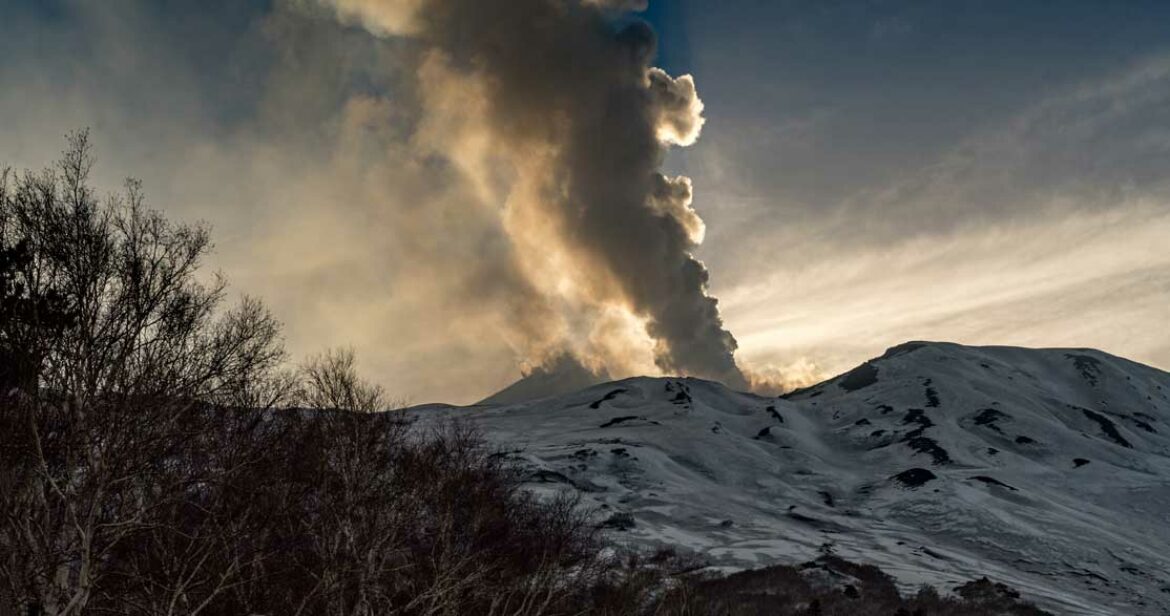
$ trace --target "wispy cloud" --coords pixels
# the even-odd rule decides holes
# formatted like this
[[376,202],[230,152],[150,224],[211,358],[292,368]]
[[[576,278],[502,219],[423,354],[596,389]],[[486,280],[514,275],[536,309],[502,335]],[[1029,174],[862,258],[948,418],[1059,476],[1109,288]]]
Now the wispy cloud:
[[1170,233],[1170,185],[1165,170],[1170,162],[1170,141],[1158,129],[1170,120],[1170,58],[1159,54],[1102,79],[1052,94],[1000,123],[974,133],[920,169],[885,186],[863,190],[797,225],[785,225],[762,234],[773,244],[769,259],[738,263],[744,271],[771,271],[758,279],[719,289],[747,361],[764,362],[806,358],[831,373],[906,339],[944,339],[976,344],[1015,344],[1039,346],[1093,346],[1170,368],[1170,340],[1159,334],[1170,297],[1170,254],[1163,246]]

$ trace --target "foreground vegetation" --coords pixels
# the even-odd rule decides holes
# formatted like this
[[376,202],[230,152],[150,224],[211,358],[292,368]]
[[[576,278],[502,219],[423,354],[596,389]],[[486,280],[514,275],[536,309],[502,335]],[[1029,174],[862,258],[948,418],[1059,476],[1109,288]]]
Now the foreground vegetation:
[[651,555],[626,554],[607,543],[592,519],[570,496],[540,501],[522,489],[524,472],[459,424],[422,432],[388,402],[381,389],[357,378],[352,353],[333,351],[292,366],[283,352],[279,324],[260,302],[249,298],[225,308],[226,288],[220,276],[200,277],[200,267],[211,246],[206,227],[173,224],[145,207],[141,187],[130,181],[122,194],[101,201],[85,181],[92,163],[86,134],[78,134],[55,169],[0,178],[0,614],[346,615],[773,614],[1038,614],[1004,589],[985,581],[965,586],[951,599],[926,590],[905,599],[882,572],[828,557],[802,568],[776,567],[724,577],[703,575],[701,564],[666,551]]

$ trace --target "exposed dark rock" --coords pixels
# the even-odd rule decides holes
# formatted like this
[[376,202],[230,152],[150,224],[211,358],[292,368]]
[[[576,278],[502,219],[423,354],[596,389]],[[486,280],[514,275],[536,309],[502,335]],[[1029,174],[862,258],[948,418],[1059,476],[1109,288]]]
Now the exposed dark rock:
[[932,387],[933,380],[929,378],[923,380],[923,385],[925,389],[926,405],[929,408],[936,408],[940,406],[940,401],[937,390]]
[[689,387],[684,382],[672,382],[668,381],[665,385],[665,391],[669,393],[676,392],[676,395],[670,400],[673,404],[680,405],[689,405],[692,401],[689,391]]
[[909,432],[901,440],[917,452],[931,455],[934,464],[939,465],[949,464],[951,460],[948,453],[932,439],[924,436],[925,430],[935,425],[926,415],[924,409],[909,409],[907,414],[903,420],[903,425],[916,423],[919,427]]
[[1157,434],[1157,430],[1153,428],[1151,424],[1141,420],[1135,417],[1129,419],[1134,425],[1143,430],[1149,433]]
[[1097,423],[1105,434],[1108,437],[1116,443],[1127,448],[1132,448],[1132,446],[1118,431],[1114,423],[1105,416],[1092,411],[1088,409],[1081,409],[1084,415],[1089,419]]
[[[923,554],[929,556],[938,560],[950,560],[949,558],[925,546],[921,548]],[[939,490],[935,490],[936,493]]]
[[598,427],[605,428],[620,424],[627,421],[639,419],[639,416],[623,416],[614,418]]
[[906,440],[912,439],[922,435],[926,429],[934,426],[933,422],[927,417],[923,409],[909,409],[907,414],[903,420],[903,425],[912,424],[918,424],[920,427],[906,434]]
[[1010,599],[1017,599],[1021,596],[1019,592],[1001,583],[993,583],[986,576],[978,580],[964,584],[955,588],[956,593],[965,599],[982,603],[992,603],[1005,598]]
[[1002,434],[1002,430],[996,423],[1002,419],[1011,419],[1008,415],[998,410],[990,408],[981,409],[973,419],[974,424],[978,426],[985,426],[993,430]]
[[867,362],[855,368],[841,377],[837,384],[843,389],[850,392],[856,391],[873,384],[877,382],[878,372],[878,368],[871,363]]
[[1097,386],[1101,375],[1100,361],[1088,355],[1074,354],[1068,353],[1065,357],[1073,360],[1075,367],[1083,378],[1092,386]]
[[791,508],[787,513],[788,517],[797,521],[819,527],[825,523],[821,520],[793,511]]
[[920,487],[933,480],[937,479],[937,476],[929,470],[921,468],[911,468],[892,477],[892,479],[897,481],[910,488],[915,488]]
[[601,524],[601,527],[621,531],[627,531],[634,528],[636,524],[635,520],[632,514],[624,512],[619,512],[612,515]]
[[778,411],[775,406],[771,405],[766,408],[767,412],[776,420],[780,423],[784,423],[784,420],[782,416]]
[[884,354],[877,359],[887,359],[907,354],[927,346],[927,343],[923,342],[908,342],[887,349]]
[[989,485],[993,485],[1013,491],[1018,491],[1018,489],[989,476],[980,475],[972,477],[972,479]]
[[554,471],[541,469],[533,472],[529,477],[530,481],[545,483],[571,483],[570,479],[561,473]]
[[1037,442],[1030,437],[1021,435],[1016,437],[1015,442],[1022,445],[1034,444]]
[[1074,468],[1078,468],[1090,463],[1090,460],[1083,458],[1076,458],[1073,460]]
[[588,406],[592,409],[599,409],[604,402],[609,401],[621,394],[627,392],[623,387],[609,392],[603,397],[593,402]]
[[905,441],[907,445],[918,453],[924,453],[931,456],[933,464],[938,466],[950,464],[951,460],[947,451],[940,446],[933,439],[923,436],[919,436]]

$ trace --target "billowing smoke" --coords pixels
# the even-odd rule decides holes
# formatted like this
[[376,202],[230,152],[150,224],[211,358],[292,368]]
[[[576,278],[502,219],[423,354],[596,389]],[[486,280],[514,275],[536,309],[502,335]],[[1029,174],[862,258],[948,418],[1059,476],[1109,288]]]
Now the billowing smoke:
[[630,364],[628,346],[641,340],[652,347],[653,361],[661,371],[715,378],[737,388],[747,384],[734,360],[735,340],[723,327],[716,300],[707,294],[708,272],[691,254],[703,238],[703,223],[692,208],[690,179],[664,176],[659,170],[667,147],[694,144],[702,126],[702,106],[690,76],[675,78],[650,65],[657,45],[652,29],[626,12],[646,7],[638,0],[318,0],[330,5],[342,22],[360,25],[380,36],[404,38],[417,48],[417,89],[423,112],[412,143],[459,170],[486,204],[499,204],[502,224],[513,247],[516,268],[542,297],[540,303],[561,314],[563,330],[559,336],[542,333],[527,354],[536,363],[565,351],[548,345],[553,338],[593,368],[622,372],[622,363]]

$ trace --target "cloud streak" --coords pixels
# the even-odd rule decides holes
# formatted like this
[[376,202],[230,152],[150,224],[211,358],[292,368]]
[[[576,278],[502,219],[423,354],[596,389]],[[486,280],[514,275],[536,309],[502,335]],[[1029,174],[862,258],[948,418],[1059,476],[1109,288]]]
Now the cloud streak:
[[[741,245],[737,263],[719,262],[724,272],[769,272],[761,278],[736,280],[719,288],[728,321],[736,326],[744,362],[791,362],[801,359],[827,373],[841,372],[887,347],[911,339],[942,339],[971,344],[1094,347],[1162,367],[1170,366],[1170,343],[1159,332],[1170,290],[1170,258],[1162,245],[1170,233],[1170,186],[1164,170],[1170,159],[1170,142],[1161,131],[1170,97],[1170,61],[1158,53],[1125,67],[1048,94],[998,122],[973,132],[933,159],[885,184],[869,186],[817,211],[792,205],[788,216],[802,216],[801,225],[769,229],[766,220],[776,215],[757,203],[740,201],[742,213],[753,213],[721,233],[755,234],[767,243],[752,249]],[[751,183],[738,178],[738,190],[750,193]]]

